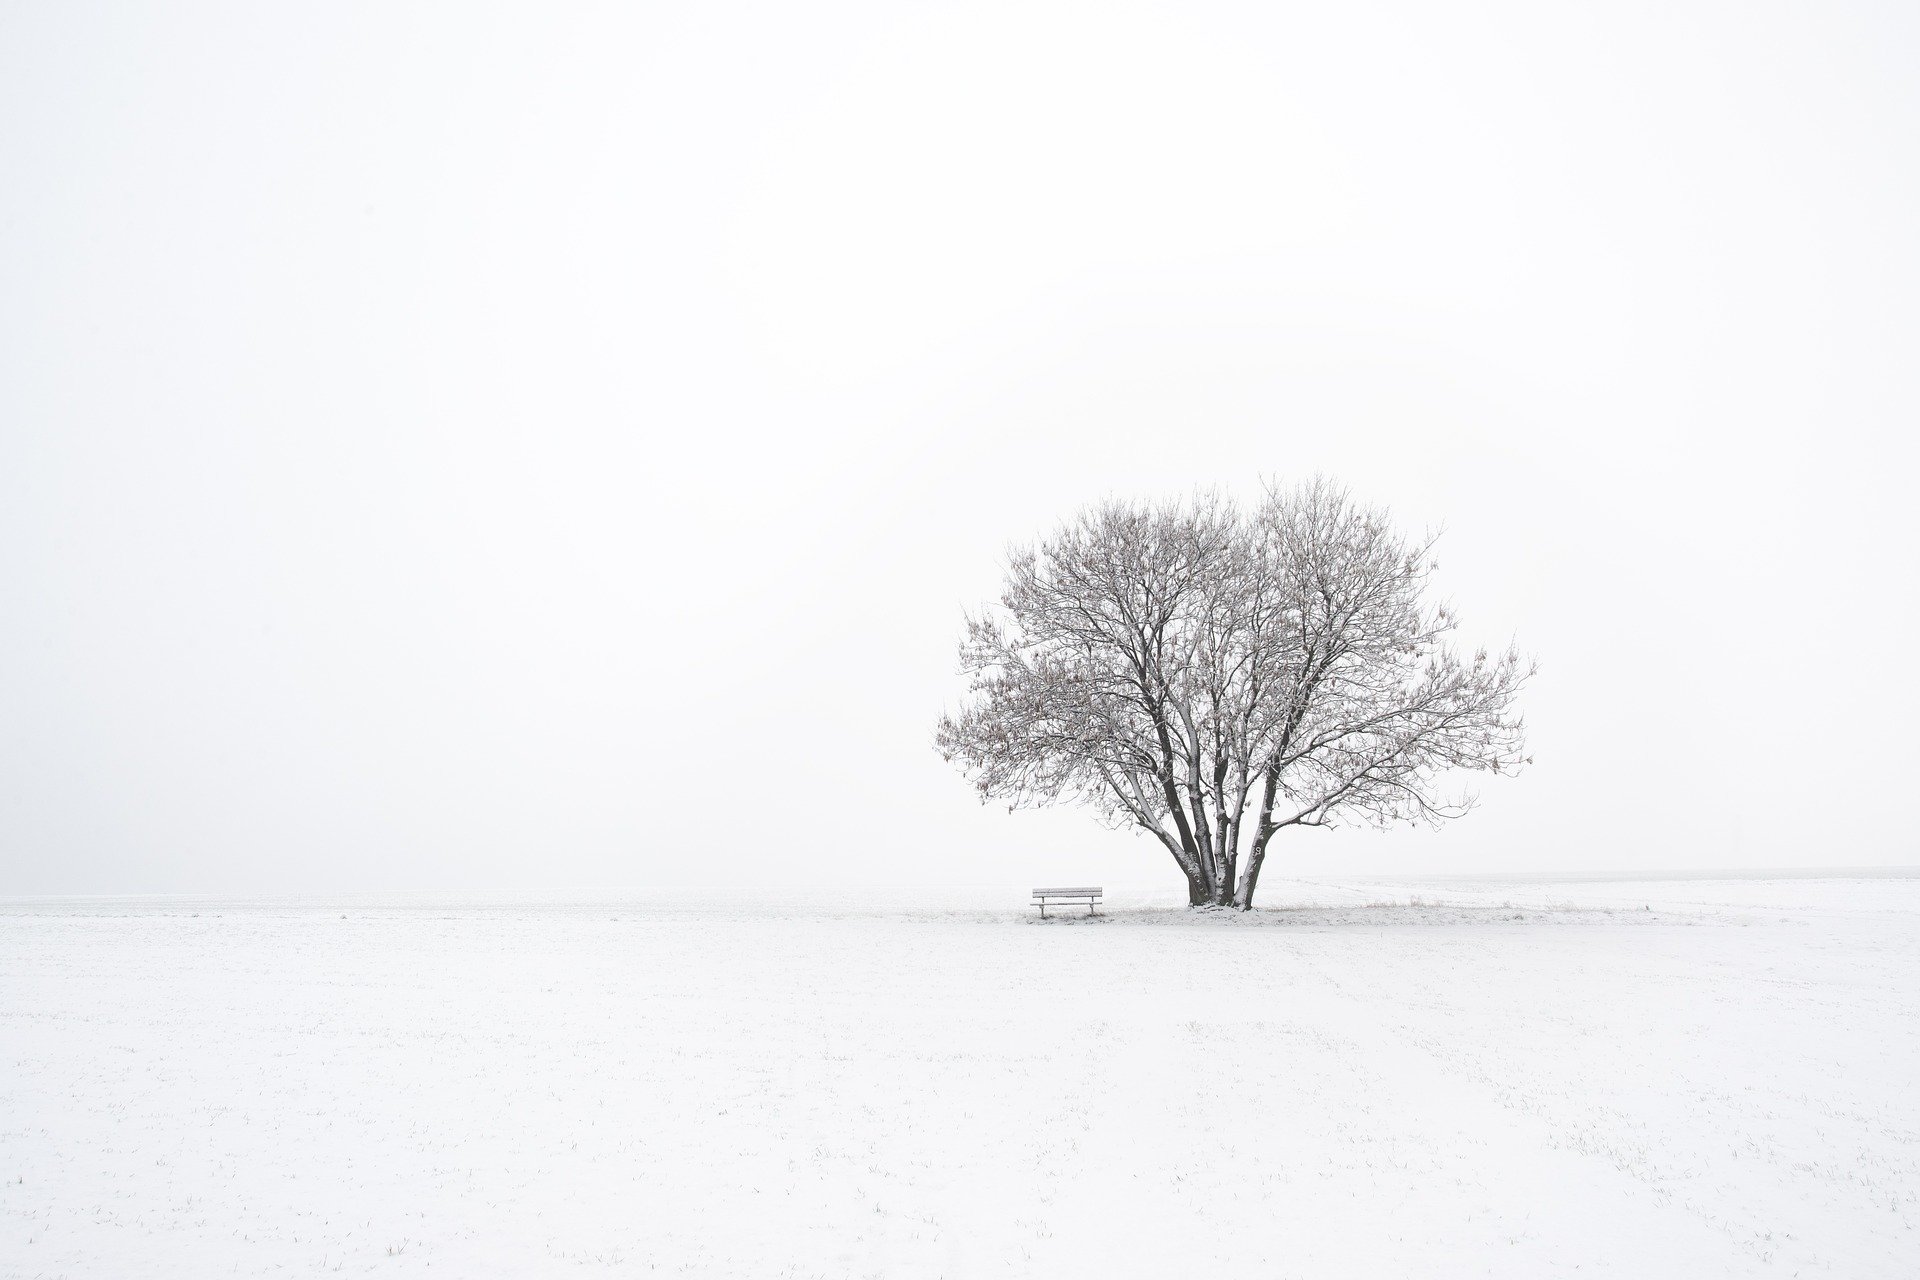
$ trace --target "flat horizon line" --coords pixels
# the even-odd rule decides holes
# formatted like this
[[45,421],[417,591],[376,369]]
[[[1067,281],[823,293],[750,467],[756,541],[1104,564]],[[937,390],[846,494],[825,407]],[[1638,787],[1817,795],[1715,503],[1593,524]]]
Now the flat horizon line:
[[[870,879],[858,882],[826,881],[762,881],[719,887],[673,883],[499,887],[451,887],[343,889],[277,889],[14,893],[0,894],[0,904],[144,900],[287,900],[319,902],[344,899],[457,897],[468,898],[551,897],[568,894],[602,895],[640,893],[707,894],[717,898],[799,891],[827,892],[862,889],[895,892],[1009,889],[1025,882],[1008,881],[890,882]],[[1678,868],[1650,870],[1604,869],[1589,870],[1339,874],[1326,872],[1263,876],[1266,885],[1281,883],[1617,883],[1651,881],[1920,879],[1920,863],[1831,867]],[[1113,892],[1174,892],[1179,887],[1159,882],[1115,882],[1103,887]]]

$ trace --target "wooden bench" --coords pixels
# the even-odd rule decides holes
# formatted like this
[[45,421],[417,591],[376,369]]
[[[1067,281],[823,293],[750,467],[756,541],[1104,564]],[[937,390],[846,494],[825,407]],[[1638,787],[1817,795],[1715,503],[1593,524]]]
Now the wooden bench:
[[1033,905],[1039,906],[1042,918],[1046,918],[1048,904],[1073,904],[1086,903],[1089,915],[1097,914],[1096,907],[1101,902],[1103,890],[1099,887],[1069,887],[1065,888],[1037,888],[1033,890]]

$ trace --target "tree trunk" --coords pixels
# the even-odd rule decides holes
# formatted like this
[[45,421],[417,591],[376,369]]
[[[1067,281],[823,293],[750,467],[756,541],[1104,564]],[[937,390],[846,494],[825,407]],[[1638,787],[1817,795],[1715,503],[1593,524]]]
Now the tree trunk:
[[1278,772],[1276,767],[1269,767],[1266,772],[1254,838],[1236,888],[1233,904],[1238,910],[1246,911],[1251,909],[1254,893],[1269,841],[1278,829],[1272,823],[1272,812],[1277,790]]
[[1201,866],[1197,874],[1188,875],[1189,907],[1226,907],[1234,904],[1234,881],[1223,866],[1215,863]]
[[1241,873],[1235,894],[1233,904],[1238,909],[1244,911],[1250,910],[1271,832],[1267,832],[1257,837]]

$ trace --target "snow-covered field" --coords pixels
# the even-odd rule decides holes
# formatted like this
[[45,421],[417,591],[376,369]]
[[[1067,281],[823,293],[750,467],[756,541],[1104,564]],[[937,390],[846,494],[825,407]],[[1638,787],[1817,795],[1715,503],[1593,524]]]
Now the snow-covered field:
[[1622,882],[1268,882],[1254,917],[1194,918],[1162,896],[1116,894],[1107,920],[1035,923],[1015,890],[747,895],[664,892],[506,900],[230,901],[167,899],[0,900],[0,1276],[205,1277],[230,1275],[1107,1276],[1909,1277],[1920,1274],[1920,878]]

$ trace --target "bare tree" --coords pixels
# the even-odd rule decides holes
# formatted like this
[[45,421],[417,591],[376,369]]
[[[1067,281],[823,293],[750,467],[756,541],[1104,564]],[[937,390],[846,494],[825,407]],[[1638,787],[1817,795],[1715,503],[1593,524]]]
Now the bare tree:
[[1456,770],[1511,774],[1526,762],[1516,696],[1534,668],[1514,650],[1462,658],[1447,642],[1457,623],[1448,607],[1422,601],[1433,563],[1431,537],[1413,542],[1394,533],[1384,511],[1358,505],[1336,484],[1320,479],[1295,489],[1273,489],[1251,510],[1212,495],[1152,506],[1112,501],[1083,513],[1042,544],[1014,549],[999,607],[968,618],[960,657],[970,685],[963,709],[940,720],[936,746],[968,774],[982,797],[1018,808],[1065,802],[1087,803],[1112,825],[1145,830],[1162,843],[1186,877],[1191,905],[1250,908],[1271,840],[1281,830],[1348,823],[1437,823],[1466,813],[1475,798],[1439,789]]

